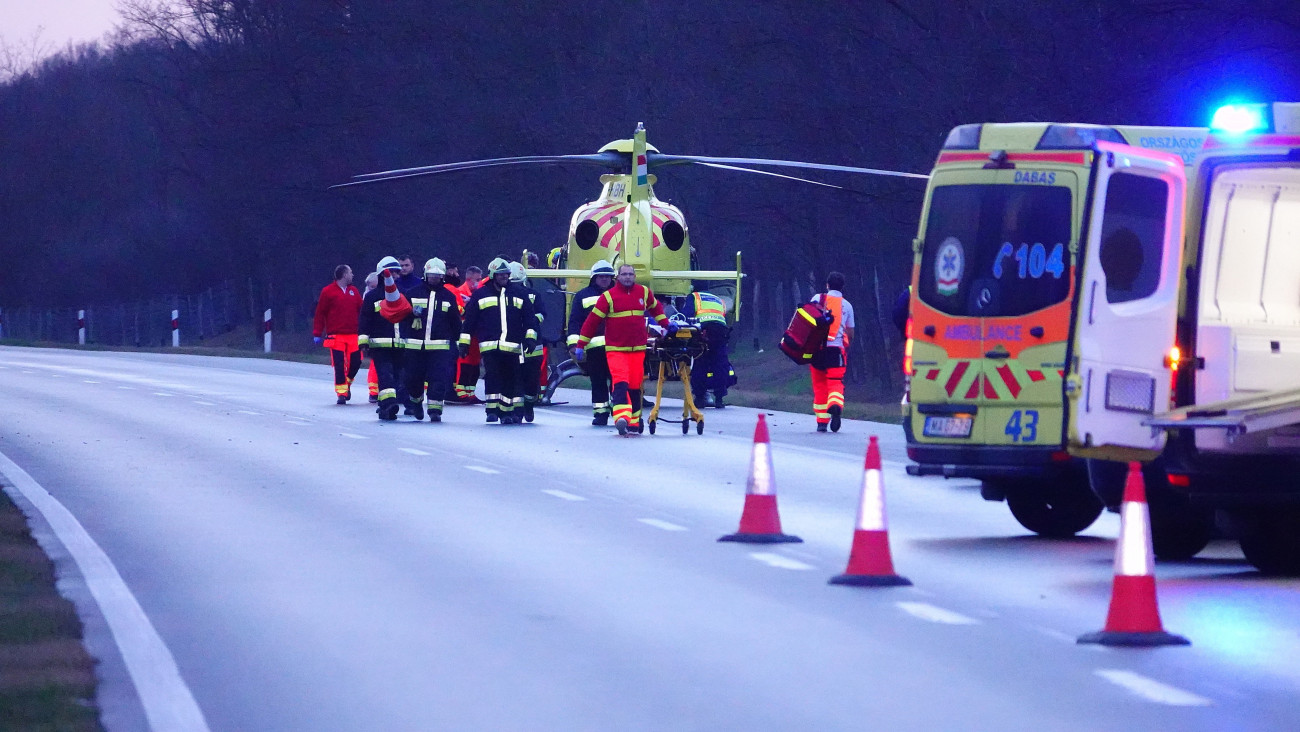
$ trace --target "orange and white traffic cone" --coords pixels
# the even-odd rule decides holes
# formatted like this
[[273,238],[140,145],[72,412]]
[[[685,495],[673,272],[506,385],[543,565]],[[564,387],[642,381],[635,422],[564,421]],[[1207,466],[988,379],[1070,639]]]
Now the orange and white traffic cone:
[[802,538],[782,533],[778,509],[775,482],[771,459],[769,434],[764,414],[759,413],[755,432],[745,501],[738,532],[718,538],[719,542],[774,543],[802,542]]
[[1121,509],[1121,529],[1115,557],[1115,572],[1108,615],[1104,629],[1078,637],[1078,643],[1093,643],[1111,646],[1137,646],[1190,645],[1189,639],[1164,631],[1159,615],[1155,580],[1153,572],[1154,562],[1148,509],[1141,467],[1138,462],[1130,462]]
[[861,495],[853,541],[847,567],[844,573],[829,579],[830,584],[861,586],[906,586],[912,584],[910,580],[896,574],[893,566],[889,543],[879,446],[877,436],[871,436],[866,454]]

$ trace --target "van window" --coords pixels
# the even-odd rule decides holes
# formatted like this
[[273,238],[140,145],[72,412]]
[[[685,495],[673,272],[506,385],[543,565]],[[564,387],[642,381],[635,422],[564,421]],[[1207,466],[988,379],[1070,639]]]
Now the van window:
[[1169,193],[1168,184],[1160,179],[1117,172],[1108,181],[1100,244],[1099,258],[1106,281],[1106,298],[1109,303],[1129,302],[1151,296],[1158,287],[1162,265],[1166,217]]
[[1063,301],[1070,291],[1069,244],[1071,235],[1072,191],[1064,186],[992,184],[939,186],[933,190],[923,246],[918,297],[945,314],[969,317],[1015,316],[1030,313]]

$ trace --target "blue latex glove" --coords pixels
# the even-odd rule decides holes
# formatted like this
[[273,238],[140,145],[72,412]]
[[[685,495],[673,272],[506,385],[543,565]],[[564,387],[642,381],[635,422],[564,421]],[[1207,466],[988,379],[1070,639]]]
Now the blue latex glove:
[[669,320],[662,326],[666,329],[668,337],[671,337],[675,335],[679,329],[678,324],[671,320]]
[[314,337],[312,341],[316,344],[315,345],[319,346],[323,345],[323,337]]
[[576,361],[580,362],[584,360],[585,356],[585,349],[582,347],[575,347],[572,351],[573,356]]

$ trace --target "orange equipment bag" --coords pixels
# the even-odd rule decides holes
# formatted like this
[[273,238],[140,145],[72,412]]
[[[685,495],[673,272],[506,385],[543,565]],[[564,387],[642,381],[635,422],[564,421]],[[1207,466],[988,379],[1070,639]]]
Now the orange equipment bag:
[[830,327],[834,318],[833,313],[821,304],[814,302],[809,302],[797,308],[779,344],[779,349],[798,365],[807,365],[811,363],[813,356],[825,346]]

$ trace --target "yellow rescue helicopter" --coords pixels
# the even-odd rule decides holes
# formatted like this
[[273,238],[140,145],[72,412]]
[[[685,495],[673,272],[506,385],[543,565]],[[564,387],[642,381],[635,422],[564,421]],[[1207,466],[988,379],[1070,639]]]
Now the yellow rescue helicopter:
[[695,267],[687,223],[680,209],[656,198],[653,187],[658,179],[649,170],[670,165],[693,164],[734,171],[767,175],[833,188],[842,186],[742,166],[770,166],[925,179],[926,175],[894,171],[783,160],[663,154],[646,142],[645,126],[639,123],[632,138],[610,142],[594,154],[513,157],[466,161],[358,175],[336,188],[477,169],[509,166],[574,164],[602,167],[612,171],[599,177],[603,186],[600,197],[579,207],[571,217],[567,244],[551,269],[529,271],[530,277],[566,278],[564,290],[570,296],[588,284],[591,266],[602,259],[616,266],[633,265],[640,283],[649,285],[656,293],[672,297],[693,293],[693,280],[729,281],[728,289],[734,284],[729,311],[733,323],[740,318],[741,253],[736,254],[736,270],[700,270]]

